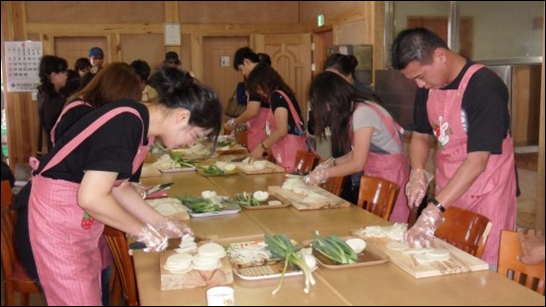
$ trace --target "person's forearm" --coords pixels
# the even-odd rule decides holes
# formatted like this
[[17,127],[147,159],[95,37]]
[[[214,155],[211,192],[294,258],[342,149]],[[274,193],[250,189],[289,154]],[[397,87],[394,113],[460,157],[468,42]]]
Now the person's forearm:
[[429,147],[429,140],[430,136],[428,134],[424,134],[415,132],[413,132],[412,137],[410,143],[410,163],[412,169],[424,169],[429,157],[430,148]]
[[124,184],[119,187],[112,189],[112,194],[117,202],[118,202],[123,209],[144,223],[155,224],[159,222],[163,217],[163,216],[145,202],[135,189],[129,184]]
[[489,157],[489,152],[475,152],[469,154],[465,161],[461,164],[453,176],[442,190],[442,191],[437,194],[435,198],[441,203],[443,207],[447,208],[467,191],[479,176],[486,169]]

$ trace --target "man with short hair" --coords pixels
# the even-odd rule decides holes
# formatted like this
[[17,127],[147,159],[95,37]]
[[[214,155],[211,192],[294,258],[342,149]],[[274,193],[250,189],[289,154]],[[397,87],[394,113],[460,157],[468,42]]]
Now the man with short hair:
[[97,72],[103,68],[104,60],[104,53],[102,49],[98,47],[92,47],[89,51],[88,56],[92,66],[90,70],[91,74],[96,74]]

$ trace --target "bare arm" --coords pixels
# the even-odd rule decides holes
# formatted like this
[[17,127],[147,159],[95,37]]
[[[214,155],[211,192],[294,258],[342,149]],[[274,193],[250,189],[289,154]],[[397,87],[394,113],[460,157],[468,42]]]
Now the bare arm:
[[355,131],[354,138],[354,147],[353,151],[335,160],[336,166],[328,168],[328,175],[331,177],[336,177],[349,175],[358,172],[362,171],[366,163],[368,154],[370,149],[371,140],[374,128],[372,127],[365,127]]
[[259,101],[248,101],[247,106],[245,110],[240,116],[235,119],[235,122],[236,126],[241,125],[251,120],[257,116],[259,112],[261,104]]
[[[95,171],[86,171],[80,186],[77,197],[78,205],[91,216],[97,220],[107,225],[114,227],[132,235],[138,234],[145,225],[144,223],[121,207],[112,194],[112,188],[116,179],[118,174],[113,172]],[[137,193],[133,190],[135,197],[139,198]]]
[[429,157],[430,150],[429,145],[429,141],[430,135],[416,132],[412,132],[412,137],[410,143],[410,161],[412,169],[424,169]]

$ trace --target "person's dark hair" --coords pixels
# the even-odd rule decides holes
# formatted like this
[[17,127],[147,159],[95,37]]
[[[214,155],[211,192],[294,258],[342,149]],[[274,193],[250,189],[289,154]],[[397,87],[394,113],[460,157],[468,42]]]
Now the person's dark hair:
[[354,76],[355,70],[358,64],[358,61],[355,62],[356,58],[353,61],[349,56],[338,53],[336,53],[327,57],[324,63],[324,70],[329,69],[334,69],[339,73],[345,76]]
[[97,74],[90,73],[92,72],[87,72],[86,74],[82,76],[80,82],[80,86],[78,89],[78,91],[82,90],[95,76]]
[[40,96],[45,100],[55,96],[59,95],[55,88],[50,79],[50,73],[57,73],[66,72],[68,68],[68,64],[66,60],[62,58],[56,56],[50,55],[45,55],[40,59],[39,70],[39,76],[41,84],[37,88]]
[[58,91],[65,97],[68,97],[75,93],[79,88],[80,86],[80,77],[77,71],[76,70],[68,69],[67,72],[67,80],[65,86]]
[[418,27],[404,30],[397,35],[391,47],[391,65],[393,69],[401,70],[406,68],[411,62],[416,61],[422,64],[430,64],[432,61],[434,51],[439,48],[449,49],[445,41],[436,34],[428,29]]
[[273,91],[278,90],[282,91],[291,97],[297,97],[293,91],[285,82],[279,73],[271,66],[267,64],[263,63],[258,63],[250,73],[245,83],[247,90],[253,95],[257,95],[264,96],[257,93],[260,88],[264,93],[266,101],[268,101],[269,97]]
[[258,56],[261,63],[265,63],[269,65],[271,65],[272,64],[271,59],[269,55],[265,53],[257,53]]
[[158,93],[158,103],[169,109],[180,108],[184,108],[190,111],[191,115],[189,121],[190,125],[206,129],[212,129],[212,136],[216,139],[221,129],[222,117],[222,105],[216,92],[209,87],[199,82],[188,73],[190,72],[174,67],[163,66],[154,72],[149,79],[150,85],[155,88]]
[[87,69],[91,69],[92,65],[88,58],[85,58],[81,57],[83,58],[78,58],[75,62],[74,66],[74,70],[77,72],[81,70]]
[[356,103],[368,101],[380,102],[376,96],[359,91],[338,74],[330,71],[325,71],[315,77],[310,87],[309,96],[312,108],[312,114],[315,124],[314,129],[314,133],[320,141],[326,137],[326,128],[329,127],[332,135],[336,136],[332,141],[332,148],[339,150],[339,152],[346,153],[350,151],[350,119],[355,109]]
[[114,62],[109,64],[94,75],[87,85],[74,95],[74,98],[79,97],[97,109],[109,102],[124,99],[132,99],[136,101],[140,101],[142,94],[140,85],[141,83],[140,78],[134,71],[129,64],[121,62]]
[[138,60],[133,61],[130,65],[139,76],[140,76],[141,80],[147,82],[151,72],[151,69],[149,65],[146,61],[138,59]]
[[243,64],[244,60],[247,59],[251,61],[253,63],[259,63],[260,59],[258,55],[252,49],[248,47],[242,47],[237,50],[235,54],[233,64],[233,68],[238,71],[238,66]]

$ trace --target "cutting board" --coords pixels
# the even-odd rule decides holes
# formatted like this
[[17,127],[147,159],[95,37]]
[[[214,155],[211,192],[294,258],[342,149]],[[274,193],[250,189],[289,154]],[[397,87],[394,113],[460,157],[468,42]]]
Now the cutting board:
[[190,270],[189,272],[182,274],[174,274],[164,268],[166,262],[168,257],[177,253],[173,250],[172,250],[159,253],[160,258],[161,290],[185,289],[203,287],[211,287],[230,284],[233,284],[233,275],[231,265],[227,257],[223,257],[221,261],[221,267],[214,270],[201,271],[195,270]]
[[239,144],[235,144],[237,145],[232,145],[228,147],[216,148],[216,153],[219,155],[240,154],[244,154],[249,152],[248,151],[246,148]]
[[266,161],[266,164],[264,169],[258,169],[254,168],[252,164],[248,164],[243,162],[237,163],[236,162],[236,167],[242,172],[248,175],[257,174],[281,173],[282,173],[286,170],[281,166],[269,161]]
[[142,167],[141,176],[139,176],[143,178],[150,177],[154,177],[161,176],[162,173],[161,172],[156,166],[152,164],[144,163]]
[[327,200],[312,203],[302,202],[306,195],[299,194],[292,191],[283,189],[279,186],[270,186],[268,189],[269,193],[278,195],[286,199],[291,202],[292,206],[298,210],[307,210],[330,209],[350,207],[351,203],[317,186],[309,186],[308,189],[313,191],[327,198]]
[[362,235],[356,235],[366,240],[367,244],[372,245],[383,252],[388,255],[393,263],[414,277],[417,278],[455,274],[475,271],[488,270],[489,264],[467,253],[438,238],[434,239],[434,248],[442,248],[447,249],[450,253],[448,260],[440,261],[434,261],[426,264],[417,262],[412,254],[402,251],[392,250],[387,247],[387,244],[395,241],[385,237],[374,237],[370,238]]

